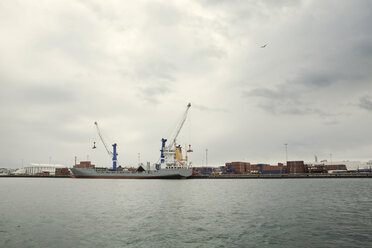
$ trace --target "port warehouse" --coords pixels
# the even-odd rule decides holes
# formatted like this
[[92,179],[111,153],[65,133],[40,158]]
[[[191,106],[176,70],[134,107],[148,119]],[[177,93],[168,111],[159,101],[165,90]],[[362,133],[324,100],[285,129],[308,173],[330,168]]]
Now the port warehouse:
[[32,164],[27,165],[20,169],[14,170],[4,168],[0,168],[0,175],[11,175],[20,176],[24,175],[35,176],[53,176],[57,177],[61,176],[65,177],[70,175],[70,171],[69,170],[66,166],[57,164],[42,164],[30,163]]
[[282,163],[278,163],[277,165],[263,164],[252,164],[248,162],[227,162],[224,166],[216,167],[193,167],[193,175],[221,174],[288,174],[299,174],[308,173],[312,174],[327,173],[351,173],[355,172],[364,173],[372,173],[371,166],[360,168],[352,169],[348,169],[346,164],[342,163],[332,163],[328,164],[322,163],[316,164],[305,164],[304,161],[288,161],[286,165]]

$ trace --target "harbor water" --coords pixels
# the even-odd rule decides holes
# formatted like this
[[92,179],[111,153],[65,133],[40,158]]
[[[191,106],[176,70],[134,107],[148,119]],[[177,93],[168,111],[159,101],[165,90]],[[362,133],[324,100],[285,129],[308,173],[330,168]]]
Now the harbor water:
[[204,179],[180,180],[138,180],[47,178],[0,178],[0,247],[177,247],[336,247],[372,247],[372,179],[222,179],[218,180]]

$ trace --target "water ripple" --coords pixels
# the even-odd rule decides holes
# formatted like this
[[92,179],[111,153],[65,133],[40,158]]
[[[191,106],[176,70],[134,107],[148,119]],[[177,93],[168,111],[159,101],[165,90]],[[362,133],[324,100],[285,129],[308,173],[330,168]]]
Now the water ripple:
[[2,178],[0,182],[0,194],[2,198],[0,205],[0,247],[148,247],[367,247],[371,245],[372,215],[372,179],[362,179],[254,180],[96,180],[48,179],[26,178],[22,179]]

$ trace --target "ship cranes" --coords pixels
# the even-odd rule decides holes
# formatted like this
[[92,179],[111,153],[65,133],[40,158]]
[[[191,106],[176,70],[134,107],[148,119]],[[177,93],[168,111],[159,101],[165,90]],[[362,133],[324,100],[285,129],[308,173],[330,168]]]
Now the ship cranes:
[[[186,153],[186,157],[185,161],[182,157],[182,153],[181,146],[176,144],[176,140],[186,120],[189,109],[191,107],[191,103],[189,103],[176,129],[172,137],[171,137],[169,145],[166,145],[167,139],[163,138],[162,137],[161,157],[160,164],[162,168],[175,168],[183,166],[189,167],[187,159],[187,151]],[[191,152],[191,146],[188,151]]]
[[[112,170],[115,171],[116,171],[117,165],[117,155],[118,155],[116,151],[117,144],[116,143],[112,144],[113,148],[113,152],[112,152],[109,150],[107,145],[103,138],[97,122],[94,122],[94,123],[96,126],[97,131],[100,138],[107,152],[112,158],[113,163],[113,167]],[[95,148],[95,143],[94,141],[94,147],[92,148]]]
[[[104,178],[143,179],[159,179],[182,178],[189,178],[192,174],[192,170],[191,163],[184,159],[182,157],[181,147],[176,145],[176,139],[186,119],[188,111],[192,104],[188,104],[180,122],[170,140],[170,144],[166,146],[166,139],[162,139],[162,144],[161,155],[162,163],[156,165],[156,169],[152,170],[148,169],[147,171],[138,170],[134,171],[124,170],[116,170],[116,161],[117,157],[116,148],[116,144],[112,145],[114,149],[113,152],[110,152],[98,126],[97,122],[95,122],[96,127],[101,140],[104,145],[106,150],[112,158],[113,162],[113,169],[91,167],[74,166],[71,170],[73,177],[78,178]],[[190,146],[188,150],[191,150]]]

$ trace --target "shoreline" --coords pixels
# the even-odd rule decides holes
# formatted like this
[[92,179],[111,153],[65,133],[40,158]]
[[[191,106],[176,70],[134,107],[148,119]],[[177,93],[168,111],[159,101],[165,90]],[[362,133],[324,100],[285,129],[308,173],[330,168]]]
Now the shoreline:
[[[186,179],[312,179],[331,178],[335,179],[340,178],[372,178],[372,173],[362,173],[340,174],[309,174],[306,173],[302,174],[253,174],[255,175],[249,174],[234,174],[212,175],[194,175]],[[0,178],[71,178],[71,176],[47,176],[25,175],[1,175]]]

